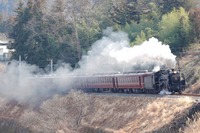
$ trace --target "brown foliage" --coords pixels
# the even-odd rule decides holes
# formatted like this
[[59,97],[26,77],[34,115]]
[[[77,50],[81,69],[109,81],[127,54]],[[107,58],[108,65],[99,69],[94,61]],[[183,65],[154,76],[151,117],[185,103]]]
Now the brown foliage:
[[89,105],[90,100],[90,96],[81,92],[79,92],[71,91],[66,97],[62,97],[57,95],[53,97],[53,99],[45,101],[41,106],[39,112],[34,112],[31,110],[26,111],[21,117],[20,119],[21,123],[22,123],[28,127],[32,128],[33,130],[45,132],[54,132],[61,129],[65,132],[76,132],[81,125],[81,122],[87,113]]
[[[181,116],[184,111],[182,110],[187,110],[193,103],[193,99],[187,98],[177,98],[177,99],[166,97],[150,97],[146,96],[136,97],[131,96],[129,97],[113,95],[106,96],[92,95],[86,94],[82,92],[78,91],[72,91],[65,96],[56,95],[51,99],[44,101],[38,110],[29,109],[25,108],[16,118],[19,123],[24,126],[23,128],[19,126],[19,128],[31,130],[32,132],[59,133],[97,133],[95,132],[104,133],[128,133],[137,132],[139,133],[155,131],[159,131],[166,125],[171,123],[177,116]],[[0,109],[8,112],[3,114],[10,116],[15,116],[16,112],[21,111],[17,108],[21,106],[16,105],[12,107],[5,104],[1,104],[4,105]],[[4,102],[0,98],[0,101]]]

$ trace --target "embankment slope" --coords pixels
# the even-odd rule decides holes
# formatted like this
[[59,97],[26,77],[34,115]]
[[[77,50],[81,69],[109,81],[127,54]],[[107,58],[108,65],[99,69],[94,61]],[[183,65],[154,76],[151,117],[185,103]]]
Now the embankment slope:
[[[76,133],[80,132],[85,133],[95,132],[106,133],[135,133],[158,132],[171,132],[184,131],[187,124],[188,117],[192,117],[195,112],[198,112],[199,107],[195,100],[187,97],[182,98],[156,97],[148,97],[118,96],[103,96],[87,94],[80,92],[75,92],[73,91],[68,94],[64,96],[57,95],[52,98],[45,101],[41,103],[41,105],[36,108],[31,107],[23,105],[13,102],[6,103],[6,100],[0,100],[5,104],[1,104],[0,108],[1,116],[0,126],[0,131],[5,131],[6,127],[5,120],[9,120],[13,122],[7,122],[7,126],[11,123],[10,127],[14,130],[21,130],[25,132],[42,132],[49,133],[53,132],[62,133]],[[18,125],[19,129],[17,127]]]

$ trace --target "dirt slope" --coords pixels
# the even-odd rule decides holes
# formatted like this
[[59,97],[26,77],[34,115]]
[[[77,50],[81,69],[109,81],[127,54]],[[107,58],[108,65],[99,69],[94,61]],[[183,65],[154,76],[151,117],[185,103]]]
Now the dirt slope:
[[200,62],[200,45],[198,44],[194,44],[189,47],[189,48],[184,50],[181,57],[179,57],[180,66],[182,71],[183,72],[184,72],[186,78],[186,82],[190,85],[189,86],[186,90],[187,93],[191,93],[200,94]]
[[[69,94],[64,96],[60,96],[56,95],[53,98],[43,102],[37,109],[21,105],[17,103],[13,102],[7,103],[2,98],[0,109],[1,114],[0,125],[0,131],[8,129],[7,126],[14,129],[10,132],[18,130],[29,133],[30,132],[40,132],[51,133],[55,132],[60,133],[93,133],[97,132],[102,133],[137,133],[158,132],[162,131],[163,132],[176,132],[180,130],[184,130],[187,119],[182,120],[183,119],[181,118],[189,117],[190,111],[192,107],[196,106],[195,100],[188,98],[181,98],[173,99],[166,97],[152,98],[154,97],[136,97],[128,96],[130,97],[112,96],[104,96],[90,95],[79,92],[72,92]],[[182,124],[170,129],[179,119]],[[6,123],[8,124],[1,124]]]

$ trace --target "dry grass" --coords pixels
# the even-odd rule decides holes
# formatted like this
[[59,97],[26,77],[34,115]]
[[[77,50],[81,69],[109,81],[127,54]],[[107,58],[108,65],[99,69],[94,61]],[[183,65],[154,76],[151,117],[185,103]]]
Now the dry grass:
[[68,95],[64,97],[56,95],[53,99],[48,100],[42,103],[42,104],[39,111],[37,112],[36,112],[32,110],[27,110],[20,118],[20,123],[33,130],[39,132],[62,132],[60,131],[67,132],[71,132],[69,133],[77,132],[80,127],[82,119],[87,114],[89,105],[91,100],[90,101],[90,96],[81,92],[72,92]]
[[195,117],[194,115],[194,120],[188,120],[187,125],[187,126],[184,131],[184,133],[200,133],[200,113],[196,113]]
[[31,132],[28,128],[22,127],[24,126],[20,124],[18,120],[19,116],[22,116],[20,115],[24,113],[23,112],[24,108],[16,102],[6,100],[5,98],[1,97],[0,98],[0,132],[3,133],[31,133]]
[[189,88],[184,91],[187,93],[196,94],[200,94],[200,82],[198,80],[198,82],[190,86],[189,87]]
[[50,99],[42,103],[39,109],[35,110],[25,108],[20,110],[20,106],[17,104],[14,105],[4,104],[4,107],[2,106],[4,110],[1,114],[5,116],[14,117],[20,125],[24,125],[22,129],[29,129],[33,132],[58,133],[93,133],[97,132],[102,133],[139,133],[150,132],[154,131],[171,122],[176,116],[181,115],[182,111],[189,108],[193,104],[193,100],[188,98],[182,98],[172,99],[165,97],[161,98],[145,97],[134,97],[104,96],[96,96],[87,94],[80,92],[76,92],[72,91],[71,93],[65,96],[61,96],[57,95]]
[[143,108],[137,112],[137,118],[133,121],[129,123],[123,128],[119,131],[121,132],[128,133],[140,132],[139,133],[153,132],[151,131],[157,130],[162,127],[166,124],[170,123],[176,116],[181,115],[182,111],[191,106],[193,100],[189,99],[179,98],[176,100],[166,98],[162,99],[159,98],[154,101],[149,103],[148,104],[145,108]]
[[0,98],[0,110],[2,110],[5,106],[7,102],[6,99],[5,99],[1,97]]

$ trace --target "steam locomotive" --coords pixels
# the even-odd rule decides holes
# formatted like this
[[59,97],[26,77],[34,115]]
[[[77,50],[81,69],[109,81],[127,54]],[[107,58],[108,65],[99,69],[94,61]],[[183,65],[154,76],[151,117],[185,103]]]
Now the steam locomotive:
[[165,90],[172,93],[172,94],[178,92],[180,95],[185,88],[185,79],[183,74],[178,71],[173,70],[175,69],[169,70],[164,69],[157,72],[139,71],[135,72],[115,73],[99,74],[80,76],[74,76],[75,82],[72,86],[75,88],[86,91],[101,92],[108,91],[112,92],[131,93],[158,93],[163,90]]
[[116,92],[123,93],[151,93],[149,94],[155,93],[153,94],[158,93],[162,91],[162,90],[166,90],[168,92],[181,94],[183,90],[184,92],[185,86],[185,79],[183,74],[178,71],[166,69],[164,69],[156,72],[140,71],[133,72],[115,73],[109,73],[93,74],[89,75],[85,74],[80,75],[67,75],[63,77],[58,76],[43,77],[31,78],[31,81],[38,84],[47,85],[51,88],[61,89],[66,88],[71,88],[80,90],[88,92],[107,92],[118,93]]

